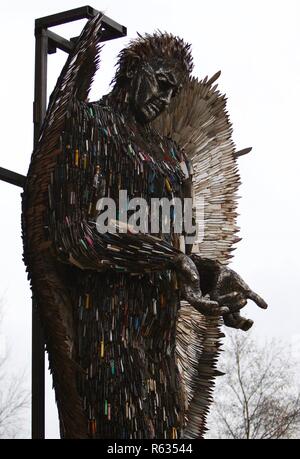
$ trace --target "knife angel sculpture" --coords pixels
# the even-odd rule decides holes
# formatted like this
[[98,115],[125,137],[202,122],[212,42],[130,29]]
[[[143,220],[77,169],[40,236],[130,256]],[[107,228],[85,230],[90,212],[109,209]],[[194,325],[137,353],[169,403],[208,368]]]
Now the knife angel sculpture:
[[[214,78],[200,82],[191,78],[192,62],[189,45],[173,35],[157,33],[138,38],[120,53],[112,91],[97,102],[88,102],[87,97],[94,74],[98,67],[101,30],[101,14],[87,23],[63,69],[52,94],[38,144],[33,153],[24,190],[22,219],[25,263],[28,271],[34,297],[43,325],[58,409],[62,438],[201,438],[205,431],[205,417],[210,405],[222,321],[230,327],[248,329],[252,322],[241,317],[239,311],[250,298],[264,309],[265,302],[250,289],[238,275],[226,266],[232,246],[236,242],[235,207],[236,192],[239,182],[230,124],[225,111],[225,100],[212,85]],[[146,208],[154,199],[169,202],[176,198],[181,202],[194,196],[195,208],[204,202],[203,238],[191,242],[186,231],[176,231],[176,212],[170,210],[168,231],[162,231],[162,213]]]

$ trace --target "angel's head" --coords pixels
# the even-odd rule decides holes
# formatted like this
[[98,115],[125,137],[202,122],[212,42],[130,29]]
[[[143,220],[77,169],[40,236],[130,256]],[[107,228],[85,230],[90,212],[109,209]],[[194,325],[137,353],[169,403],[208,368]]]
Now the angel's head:
[[114,85],[113,93],[117,94],[127,102],[129,108],[138,122],[145,124],[151,121],[155,118],[165,109],[172,99],[178,92],[189,77],[193,67],[189,44],[187,44],[181,39],[167,33],[163,34],[159,32],[152,35],[146,35],[131,42],[129,46],[120,52],[117,71],[113,81]]

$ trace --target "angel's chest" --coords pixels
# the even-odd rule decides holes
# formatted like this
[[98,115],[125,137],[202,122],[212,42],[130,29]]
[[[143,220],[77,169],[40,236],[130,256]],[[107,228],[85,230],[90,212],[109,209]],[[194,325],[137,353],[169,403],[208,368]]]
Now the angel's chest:
[[187,177],[187,170],[184,155],[171,139],[164,138],[152,131],[142,132],[128,124],[124,118],[120,118],[109,112],[101,112],[89,120],[86,132],[88,137],[92,139],[92,146],[96,151],[107,190],[111,195],[116,193],[125,188],[130,196],[150,198],[155,197],[168,197],[181,196],[182,184]]

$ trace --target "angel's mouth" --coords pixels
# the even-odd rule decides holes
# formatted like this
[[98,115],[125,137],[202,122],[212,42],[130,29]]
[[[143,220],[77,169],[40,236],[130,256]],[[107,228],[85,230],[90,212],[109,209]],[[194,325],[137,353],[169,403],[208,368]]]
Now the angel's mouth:
[[139,107],[138,111],[139,115],[143,121],[143,122],[147,122],[151,121],[155,118],[162,112],[166,105],[159,100],[154,98],[150,100],[147,103],[142,106]]
[[158,101],[151,100],[144,108],[144,110],[143,110],[146,116],[152,118],[159,114],[163,109],[164,108],[162,104]]
[[149,105],[153,108],[153,110],[157,112],[158,113],[162,111],[165,107],[165,104],[164,104],[160,101],[156,99],[154,100],[152,100]]

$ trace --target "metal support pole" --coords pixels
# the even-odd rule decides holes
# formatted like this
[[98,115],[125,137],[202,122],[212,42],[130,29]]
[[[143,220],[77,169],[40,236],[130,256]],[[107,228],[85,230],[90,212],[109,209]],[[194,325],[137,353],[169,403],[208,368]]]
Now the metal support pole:
[[[32,439],[45,439],[45,345],[42,328],[36,303],[33,298],[32,307]],[[34,129],[34,148],[37,144],[40,131],[45,116],[47,105],[47,69],[48,47],[48,37],[45,29],[36,29],[35,34],[36,43],[35,44],[35,72],[34,95],[33,117]]]

